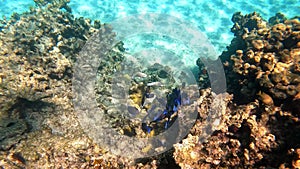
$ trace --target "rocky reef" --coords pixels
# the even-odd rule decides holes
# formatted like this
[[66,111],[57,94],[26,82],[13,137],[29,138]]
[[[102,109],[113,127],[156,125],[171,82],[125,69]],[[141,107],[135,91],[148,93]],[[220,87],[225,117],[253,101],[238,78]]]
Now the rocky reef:
[[[284,104],[288,105],[295,103],[293,107],[296,107],[299,94],[299,76],[300,40],[300,25],[299,16],[288,20],[283,15],[279,14],[271,18],[269,23],[263,19],[256,13],[249,14],[244,16],[240,13],[235,13],[232,18],[234,25],[231,30],[234,33],[235,37],[228,49],[228,51],[224,52],[220,58],[223,60],[227,74],[228,84],[230,92],[235,93],[237,98],[245,98],[241,101],[251,101],[259,95],[261,96],[262,100],[265,104],[273,104],[277,105]],[[294,110],[295,113],[300,111]]]
[[242,105],[238,105],[232,101],[233,95],[224,94],[224,98],[226,109],[222,113],[220,125],[216,126],[212,135],[205,141],[201,140],[204,134],[203,125],[207,119],[206,114],[208,110],[206,106],[212,103],[209,89],[203,90],[201,96],[205,98],[198,110],[199,116],[194,126],[191,130],[189,135],[180,143],[174,145],[175,149],[173,155],[177,164],[182,168],[299,168],[299,136],[300,122],[299,117],[294,116],[291,112],[284,111],[275,106],[266,108],[258,100]]
[[0,21],[0,88],[0,119],[1,123],[0,128],[0,166],[6,168],[36,168],[63,167],[82,166],[82,162],[86,159],[78,152],[92,145],[82,133],[73,111],[71,89],[72,65],[88,37],[100,28],[100,21],[94,21],[92,25],[91,20],[84,18],[74,18],[67,5],[68,1],[40,1],[36,0],[36,7],[31,7],[29,12],[21,14],[14,13],[9,20],[4,19]]
[[[0,22],[0,119],[0,168],[125,168],[166,168],[163,166],[171,166],[178,167],[172,157],[172,150],[158,157],[136,160],[115,156],[91,140],[83,131],[77,119],[72,102],[73,97],[71,84],[72,78],[72,68],[78,57],[81,50],[89,37],[97,31],[104,32],[109,28],[97,21],[92,21],[87,18],[74,18],[68,5],[69,0],[35,0],[36,6],[31,7],[29,11],[21,14],[14,13],[8,21],[5,17]],[[111,73],[112,64],[116,65],[117,59],[121,59],[122,46],[121,44],[118,52],[112,51],[107,55],[107,59],[99,67],[99,76],[102,70],[105,74]],[[101,103],[110,102],[109,98],[105,96],[97,100]],[[101,94],[105,86],[95,91]],[[164,71],[159,74],[164,79]],[[110,80],[107,75],[105,80]]]
[[[256,13],[245,15],[238,13],[233,15],[232,20],[234,24],[232,31],[235,35],[230,46],[220,57],[224,65],[228,84],[228,93],[215,94],[209,89],[208,74],[202,63],[197,63],[200,68],[199,82],[201,82],[199,94],[197,111],[199,116],[187,137],[168,151],[157,156],[140,159],[131,159],[114,155],[96,143],[84,133],[78,121],[72,102],[72,69],[74,64],[79,58],[79,53],[88,39],[96,32],[111,30],[107,25],[85,18],[74,18],[68,5],[69,0],[35,0],[36,6],[22,14],[13,14],[9,20],[4,19],[0,21],[0,168],[146,168],[300,168],[300,122],[299,118],[300,84],[299,76],[300,42],[300,24],[299,17],[288,19],[281,14],[277,14],[267,22]],[[124,58],[124,44],[120,43],[100,62],[95,91],[99,105],[107,115],[107,122],[115,126],[121,134],[139,137],[152,137],[141,129],[140,121],[131,121],[124,118],[124,113],[112,105],[114,99],[111,94],[114,72],[124,66],[120,64]],[[151,89],[162,88],[167,94],[173,88],[179,85],[174,78],[167,75],[173,72],[166,66],[157,64],[141,70],[130,70],[134,73],[122,78],[134,79],[130,81],[129,98],[129,104],[133,110],[129,111],[126,117],[132,117],[136,109],[147,108],[144,97],[150,85]],[[213,107],[217,107],[216,111],[219,117],[218,121],[212,121],[207,112]],[[157,126],[153,131],[158,133],[164,130],[164,124],[160,122]],[[171,85],[162,87],[158,82]]]
[[[228,99],[226,111],[222,116],[223,122],[207,141],[203,143],[198,142],[202,132],[201,127],[203,117],[200,112],[200,117],[197,121],[189,136],[179,144],[175,145],[174,157],[177,163],[183,168],[295,168],[299,168],[299,159],[298,155],[299,147],[299,129],[300,127],[298,99],[299,87],[300,84],[298,80],[299,76],[298,67],[300,56],[299,35],[299,28],[300,24],[299,17],[288,19],[281,14],[277,14],[268,21],[265,21],[259,14],[254,13],[243,15],[239,12],[233,15],[232,20],[234,24],[231,30],[235,36],[227,51],[224,51],[220,57],[224,65],[227,80],[228,92],[232,94]],[[204,69],[203,65],[198,63],[200,71]],[[204,78],[200,75],[200,81]]]
[[[45,98],[51,99],[58,91],[54,91],[56,87],[60,86],[63,88],[67,88],[65,84],[71,76],[71,65],[86,40],[99,26],[99,22],[95,21],[93,27],[90,20],[81,18],[74,19],[70,13],[60,11],[61,6],[66,6],[66,2],[61,4],[51,3],[43,8],[31,8],[29,12],[20,15],[16,13],[12,15],[11,20],[1,20],[1,37],[0,41],[1,67],[1,74],[0,78],[1,86],[1,111],[4,112],[8,110],[21,99],[31,102],[39,101]],[[36,3],[41,6],[41,1]]]

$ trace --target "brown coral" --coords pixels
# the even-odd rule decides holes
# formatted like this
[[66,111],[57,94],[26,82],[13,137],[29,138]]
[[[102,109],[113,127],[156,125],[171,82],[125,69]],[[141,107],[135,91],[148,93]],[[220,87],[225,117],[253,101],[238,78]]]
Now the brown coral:
[[[205,122],[205,113],[200,113],[204,111],[199,109],[200,119],[196,122],[195,127],[191,131],[192,134],[184,141],[185,145],[181,144],[176,144],[174,156],[179,165],[184,168],[216,168],[220,167],[261,168],[293,167],[297,166],[299,161],[295,154],[289,152],[299,147],[299,96],[299,45],[299,18],[287,20],[278,14],[276,17],[272,18],[272,23],[265,22],[257,13],[248,14],[244,16],[240,13],[236,13],[231,20],[235,23],[231,31],[236,35],[228,49],[220,57],[224,64],[225,71],[228,84],[228,91],[234,94],[233,103],[229,102],[225,114],[222,114],[221,126],[214,133],[206,142],[195,142],[202,134],[201,127]],[[197,157],[197,160],[192,160],[192,157]]]
[[[1,32],[0,45],[0,104],[0,116],[10,120],[2,127],[1,144],[9,142],[8,146],[3,148],[8,151],[0,151],[0,164],[7,168],[145,168],[178,168],[174,161],[183,168],[255,167],[263,167],[267,168],[280,166],[299,167],[299,148],[296,147],[299,142],[299,117],[280,108],[275,105],[285,104],[284,98],[292,100],[291,105],[299,104],[300,81],[298,76],[300,70],[299,61],[299,23],[298,19],[282,21],[273,27],[269,25],[256,13],[245,16],[237,14],[232,18],[235,23],[233,31],[237,36],[225,59],[224,64],[228,66],[226,72],[229,78],[234,78],[229,85],[231,89],[239,89],[235,98],[240,94],[255,98],[253,102],[238,106],[231,102],[231,96],[227,94],[221,94],[220,105],[212,105],[210,91],[201,91],[201,103],[198,108],[199,118],[188,136],[180,143],[175,145],[174,160],[172,157],[173,149],[157,157],[134,160],[114,156],[93,143],[83,132],[76,119],[71,101],[71,67],[86,39],[102,25],[95,21],[93,27],[89,19],[80,18],[74,19],[70,12],[63,12],[58,9],[63,8],[69,11],[66,1],[61,1],[39,0],[38,4],[39,8],[31,8],[30,12],[20,15],[15,14],[10,21],[3,21],[4,25]],[[207,115],[210,106],[220,107],[220,111],[216,112],[221,117],[213,122]],[[288,153],[287,150],[294,150],[291,158],[281,158]],[[261,96],[261,105],[257,99],[258,90],[264,92]],[[113,102],[112,98],[100,98],[108,102]],[[113,71],[104,66],[105,72]],[[102,87],[98,92],[105,92]],[[8,134],[8,130],[16,130]],[[21,135],[27,136],[23,137],[15,138]]]
[[[118,157],[104,150],[96,145],[84,134],[75,114],[72,102],[71,81],[73,64],[78,59],[78,54],[86,41],[92,34],[100,29],[103,32],[109,30],[98,21],[94,21],[94,26],[90,19],[73,17],[67,4],[69,0],[36,0],[38,6],[22,14],[14,14],[11,19],[1,21],[0,56],[0,120],[6,120],[8,123],[1,123],[0,130],[1,134],[0,143],[0,166],[7,168],[127,168],[155,168],[169,166],[178,167],[172,160],[172,150],[154,158],[147,158],[136,161],[130,159]],[[108,57],[111,63],[120,56],[112,52]],[[107,73],[114,71],[108,67],[103,67]],[[109,98],[104,98],[106,102],[114,101]],[[108,40],[103,36],[103,41]],[[63,7],[66,11],[60,10]]]
[[[231,54],[225,51],[221,57],[224,63],[232,63],[226,67],[227,77],[232,77],[239,80],[228,80],[229,84],[229,91],[235,93],[236,97],[244,97],[244,101],[252,101],[260,90],[266,94],[270,95],[276,104],[283,104],[285,99],[293,99],[298,92],[295,87],[299,84],[298,80],[300,77],[298,73],[300,55],[299,54],[299,48],[297,44],[300,40],[298,28],[300,23],[298,18],[287,20],[282,20],[282,22],[272,25],[265,21],[256,13],[249,14],[244,16],[239,13],[235,13],[232,20],[235,24],[232,29],[232,31],[236,36],[233,41],[240,41],[240,44],[246,44]],[[282,17],[278,13],[276,17]],[[243,101],[241,98],[241,104]]]

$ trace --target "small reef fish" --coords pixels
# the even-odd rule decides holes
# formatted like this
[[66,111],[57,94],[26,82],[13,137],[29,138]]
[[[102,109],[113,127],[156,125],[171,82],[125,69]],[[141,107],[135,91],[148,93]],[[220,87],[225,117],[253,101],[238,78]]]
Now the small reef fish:
[[162,120],[167,114],[168,113],[166,109],[161,113],[159,113],[154,117],[153,121],[156,122]]
[[142,104],[142,107],[144,107],[149,104],[151,104],[156,97],[154,94],[150,94],[154,96],[150,97],[145,97],[145,98]]
[[163,86],[161,82],[149,82],[151,83],[147,83],[147,86],[151,87],[156,86],[158,87]]
[[133,77],[146,78],[147,76],[147,74],[141,72],[137,72],[136,75],[135,73]]
[[[180,105],[181,107],[182,102],[181,97],[181,90],[176,88],[172,90],[172,93],[168,94],[167,97],[166,110],[165,108],[163,112],[158,112],[160,113],[156,114],[151,123],[154,122],[158,122],[162,120],[167,118],[167,120],[164,127],[165,129],[169,128],[171,121],[171,117],[174,113],[178,112]],[[145,123],[142,123],[142,128],[145,132],[150,133],[153,129],[153,128]],[[184,101],[186,102],[185,104],[189,103],[189,101],[188,96],[187,99]]]
[[151,87],[147,86],[145,94],[143,96],[142,101],[142,105],[140,105],[144,108],[145,105],[150,104],[151,104],[156,97],[155,94],[151,93],[150,92],[150,88]]

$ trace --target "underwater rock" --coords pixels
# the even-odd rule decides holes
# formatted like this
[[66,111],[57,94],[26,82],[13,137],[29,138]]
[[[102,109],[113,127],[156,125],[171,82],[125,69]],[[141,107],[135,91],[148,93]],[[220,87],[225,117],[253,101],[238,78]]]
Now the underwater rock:
[[2,25],[0,43],[0,91],[1,93],[0,100],[4,100],[0,107],[2,112],[6,112],[11,106],[15,104],[18,98],[25,99],[31,101],[37,101],[48,98],[56,93],[59,87],[64,85],[71,77],[71,62],[74,61],[85,41],[95,30],[88,19],[75,19],[71,13],[67,12],[63,12],[60,8],[67,8],[68,1],[48,1],[37,1],[39,8],[31,8],[29,12],[19,15],[14,14],[10,20],[2,20]]
[[[255,167],[276,168],[282,164],[288,167],[297,167],[299,163],[299,114],[291,113],[278,105],[284,104],[288,107],[294,107],[299,104],[300,83],[299,48],[299,19],[285,20],[279,25],[273,27],[264,21],[259,15],[255,13],[244,16],[237,12],[232,19],[235,23],[233,30],[236,36],[231,45],[221,58],[226,68],[225,72],[230,83],[229,88],[237,99],[239,95],[244,95],[255,101],[242,105],[237,105],[230,94],[213,95],[209,88],[207,71],[203,65],[200,69],[199,80],[202,84],[200,94],[198,111],[199,117],[187,137],[173,149],[154,157],[134,160],[116,156],[96,144],[83,132],[73,109],[72,100],[73,96],[71,91],[72,65],[78,59],[78,53],[92,33],[104,27],[99,21],[95,21],[93,26],[91,20],[84,18],[74,18],[68,5],[69,0],[36,0],[37,7],[32,7],[29,12],[22,14],[14,14],[10,20],[1,20],[0,46],[0,118],[4,117],[4,122],[0,122],[0,159],[1,167],[8,168],[180,168],[215,168],[219,167],[230,168],[247,168]],[[141,105],[149,83],[160,82],[166,86],[150,86],[154,88],[163,88],[160,95],[165,96],[170,90],[178,85],[173,78],[168,75],[172,73],[168,68],[161,65],[154,65],[147,70],[141,66],[119,76],[114,73],[122,68],[121,62],[125,59],[121,42],[100,61],[99,71],[97,75],[96,94],[99,105],[102,109],[106,110],[107,122],[113,125],[122,134],[138,137],[149,137],[141,128],[140,121],[136,120],[131,121],[124,118],[124,112],[119,110],[129,110],[132,116],[136,116]],[[122,102],[126,94],[120,92],[116,99],[110,89],[124,87],[122,82],[130,81],[129,102]],[[220,108],[215,113],[217,119],[208,117],[208,111],[211,106]],[[115,76],[120,78],[119,84],[112,86]],[[293,148],[292,158],[283,158]],[[137,72],[141,72],[135,80],[130,78]],[[218,100],[215,105],[211,105],[213,96]],[[35,128],[34,121],[39,121],[39,126]],[[259,91],[265,93],[258,96]],[[30,105],[22,104],[29,101]],[[43,103],[40,107],[35,105]]]
[[244,16],[240,13],[242,12],[238,12],[233,15],[232,19],[231,19],[234,24],[234,25],[231,29],[235,36],[242,36],[244,40],[246,38],[244,37],[249,37],[250,34],[251,36],[251,32],[256,30],[263,29],[267,27],[267,22],[261,18],[259,14],[255,12]]
[[55,0],[34,0],[35,4],[40,7],[46,6],[47,5],[52,6],[59,9],[64,9],[68,12],[70,13],[72,12],[70,7],[67,4],[71,1],[69,0],[57,0],[59,1]]
[[25,121],[23,120],[14,119],[8,118],[0,118],[0,150],[7,150],[19,142],[22,138],[22,134],[23,134],[29,129]]
[[270,18],[268,21],[271,25],[274,25],[280,23],[284,23],[285,19],[286,20],[288,19],[283,15],[285,14],[280,13],[276,13],[276,15]]
[[[300,78],[297,72],[300,56],[297,44],[300,40],[299,32],[296,27],[299,27],[299,18],[287,19],[281,14],[275,14],[278,19],[274,18],[270,19],[273,23],[269,23],[262,19],[259,14],[255,13],[245,15],[243,16],[240,12],[233,15],[232,21],[235,23],[231,31],[236,34],[233,41],[238,41],[246,46],[242,46],[233,53],[231,45],[228,50],[232,53],[224,52],[220,57],[225,66],[229,92],[234,93],[236,98],[239,98],[241,104],[254,100],[259,91],[263,91],[266,95],[267,93],[277,105],[284,103],[284,99],[293,99],[297,93],[296,87],[300,83],[296,80]],[[278,23],[274,24],[275,20],[279,20]]]
[[[175,149],[174,156],[176,163],[182,168],[218,168],[223,165],[226,168],[252,168],[250,167],[258,168],[262,167],[277,168],[281,165],[285,165],[287,167],[291,167],[298,164],[299,159],[295,154],[293,159],[283,158],[289,150],[282,147],[280,151],[276,150],[281,146],[286,145],[297,147],[299,139],[295,137],[299,135],[299,121],[292,122],[285,117],[293,118],[292,114],[282,111],[280,107],[275,107],[272,105],[267,105],[264,110],[258,101],[252,102],[245,105],[237,105],[233,102],[231,97],[227,97],[226,106],[226,111],[222,113],[220,119],[222,121],[210,137],[206,141],[202,140],[205,129],[202,125],[207,122],[206,112],[208,112],[208,107],[204,107],[210,102],[211,96],[205,94],[210,91],[202,91],[203,100],[198,111],[200,117],[196,122],[195,126],[191,130],[190,134],[180,143],[174,145]],[[287,127],[283,127],[285,124]]]
[[[228,168],[234,167],[243,168],[252,167],[257,168],[272,167],[277,168],[281,166],[293,168],[299,161],[295,154],[293,158],[287,158],[290,150],[296,150],[299,146],[299,104],[299,61],[300,57],[299,52],[299,16],[292,19],[286,19],[277,13],[277,19],[273,18],[271,23],[266,22],[259,14],[255,13],[244,15],[240,13],[235,13],[232,18],[234,24],[232,31],[235,35],[227,51],[224,51],[220,57],[223,63],[227,80],[228,93],[233,93],[233,100],[227,102],[227,107],[225,113],[221,115],[220,125],[206,141],[201,141],[204,131],[203,126],[206,122],[208,108],[204,106],[211,104],[208,98],[198,107],[199,117],[191,131],[189,136],[180,143],[175,145],[174,157],[178,165],[184,168],[217,168],[221,166]],[[200,70],[204,68],[198,64]]]
[[[10,117],[2,122],[1,121],[0,134],[1,149],[0,152],[0,165],[6,168],[78,168],[89,166],[92,160],[87,160],[88,155],[81,152],[87,152],[91,155],[93,151],[87,151],[88,147],[92,148],[89,139],[84,135],[74,111],[72,100],[73,96],[71,83],[72,73],[72,64],[78,58],[79,52],[88,38],[96,31],[100,28],[101,30],[100,22],[94,22],[95,28],[89,19],[81,18],[76,18],[70,13],[67,6],[68,0],[51,1],[39,1],[37,7],[32,7],[29,11],[22,14],[14,14],[10,20],[1,20],[0,44],[0,119]],[[105,157],[107,166],[109,163],[109,157]],[[38,105],[42,103],[43,107]],[[59,10],[62,8],[67,10]]]
[[[18,15],[14,14],[10,20],[2,20],[0,36],[0,118],[9,117],[12,119],[16,119],[14,123],[0,123],[7,126],[1,127],[1,145],[0,157],[2,165],[8,168],[48,168],[55,165],[54,156],[49,155],[52,145],[63,143],[59,137],[54,137],[54,135],[71,135],[68,141],[72,141],[74,135],[82,133],[75,115],[72,100],[73,95],[71,90],[72,64],[76,59],[87,38],[93,34],[96,30],[90,23],[88,19],[75,19],[71,13],[62,11],[57,5],[49,5],[32,8],[27,12]],[[60,164],[68,168],[76,163],[78,159],[67,164],[66,160]],[[46,125],[51,132],[44,138]],[[50,140],[54,141],[51,144],[43,146],[42,144]],[[31,137],[32,132],[36,132],[40,134]],[[37,144],[30,144],[37,140]],[[65,157],[61,157],[60,162]],[[77,168],[81,165],[77,163]]]
[[205,67],[205,66],[202,62],[200,58],[198,58],[196,62],[197,65],[199,69],[198,78],[198,83],[199,89],[205,89],[210,87],[210,82],[208,74],[207,67]]

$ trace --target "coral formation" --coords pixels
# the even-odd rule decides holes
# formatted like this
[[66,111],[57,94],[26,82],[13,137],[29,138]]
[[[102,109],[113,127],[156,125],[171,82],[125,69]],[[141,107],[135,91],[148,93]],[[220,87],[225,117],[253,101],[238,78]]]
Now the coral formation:
[[176,163],[183,168],[245,168],[257,168],[264,167],[268,168],[289,167],[293,167],[298,164],[299,160],[296,150],[299,146],[299,131],[300,123],[299,118],[294,116],[289,112],[281,110],[280,107],[270,106],[264,109],[258,100],[244,105],[236,105],[232,100],[232,96],[225,95],[223,104],[227,107],[220,117],[221,121],[218,126],[212,127],[215,132],[206,140],[202,140],[206,130],[202,128],[207,119],[207,115],[208,107],[212,101],[209,90],[202,90],[203,101],[198,110],[200,118],[196,122],[195,126],[191,130],[187,138],[180,143],[174,145],[175,149],[174,156]]
[[[94,21],[93,26],[90,19],[80,18],[74,18],[72,14],[68,12],[67,1],[53,1],[53,3],[48,3],[48,1],[38,1],[38,7],[30,7],[30,11],[22,14],[13,14],[10,20],[1,20],[0,43],[0,117],[1,125],[0,129],[1,135],[0,141],[1,145],[0,158],[0,166],[7,168],[47,168],[55,166],[59,166],[71,168],[84,166],[85,158],[80,154],[79,150],[84,149],[76,145],[86,146],[90,145],[86,138],[82,133],[73,111],[71,87],[71,67],[88,37],[101,27],[99,21]],[[71,143],[75,143],[64,149],[67,143]],[[66,9],[66,11],[60,10],[60,8]]]
[[[103,25],[98,21],[94,21],[84,18],[74,18],[68,5],[69,0],[35,0],[37,7],[32,7],[29,12],[22,14],[14,14],[10,20],[1,20],[0,25],[0,159],[0,166],[4,168],[181,168],[300,168],[300,152],[299,148],[300,128],[299,112],[300,90],[299,84],[300,32],[299,18],[287,19],[281,14],[277,14],[267,22],[256,13],[249,14],[244,16],[239,13],[234,14],[232,20],[234,24],[232,32],[236,35],[227,51],[222,54],[221,58],[225,68],[229,87],[228,92],[233,94],[222,93],[217,95],[211,92],[209,88],[208,75],[204,66],[199,62],[197,63],[201,72],[199,80],[201,84],[200,96],[197,100],[198,119],[187,137],[168,151],[155,157],[134,160],[114,155],[92,141],[83,131],[79,124],[72,105],[71,81],[73,64],[78,58],[79,52],[88,38],[96,31],[104,31]],[[122,68],[121,62],[125,60],[123,44],[119,43],[105,57],[100,63],[97,79],[96,91],[99,106],[105,109],[108,116],[108,122],[118,127],[120,133],[132,136],[147,137],[139,121],[126,121],[124,112],[114,106],[117,100],[111,94],[114,73]],[[154,65],[146,70],[134,68],[127,75],[123,74],[120,81],[131,79],[129,93],[129,104],[131,108],[127,117],[132,117],[136,109],[144,106],[147,87],[156,88],[164,88],[163,96],[178,85],[173,78],[168,75],[173,72],[162,65]],[[216,108],[212,113],[213,117],[208,116],[211,107]],[[149,147],[145,147],[144,151],[148,151]]]
[[276,14],[276,16],[271,18],[269,23],[261,18],[259,14],[255,13],[249,14],[244,16],[240,13],[235,13],[232,18],[234,25],[231,30],[235,34],[235,38],[232,41],[232,43],[227,52],[223,52],[221,58],[225,66],[227,73],[228,84],[230,92],[234,93],[237,98],[244,97],[245,101],[252,101],[259,94],[262,98],[262,102],[266,104],[274,104],[278,105],[292,102],[298,100],[299,86],[299,70],[300,48],[299,44],[300,38],[300,23],[299,18],[296,17],[288,20],[281,14]]
[[[94,21],[84,18],[74,18],[67,5],[68,1],[53,1],[36,1],[38,7],[31,7],[29,12],[21,14],[13,14],[10,20],[1,20],[0,57],[0,116],[1,122],[0,131],[1,135],[0,142],[0,166],[6,168],[122,168],[156,168],[169,165],[177,167],[172,157],[172,152],[168,152],[158,157],[134,161],[113,155],[91,141],[83,132],[76,118],[72,104],[71,82],[72,74],[72,65],[78,58],[79,52],[89,37],[96,31],[103,31],[104,27],[99,21]],[[104,64],[115,64],[118,59],[122,59],[122,43],[108,54]],[[103,70],[107,74],[114,70],[110,65],[100,65],[98,70]],[[103,103],[112,101],[109,97],[105,97]],[[161,71],[158,76],[165,79],[165,74]],[[108,76],[104,76],[108,78],[102,80],[110,80]]]
[[31,11],[23,14],[24,15],[13,14],[10,21],[2,20],[1,30],[0,49],[1,59],[0,57],[1,68],[0,80],[1,84],[1,112],[8,110],[11,106],[15,104],[17,99],[21,98],[31,101],[37,101],[54,95],[52,90],[53,86],[63,86],[62,80],[71,77],[71,64],[80,50],[88,36],[96,30],[91,24],[90,20],[81,18],[73,20],[73,16],[69,13],[60,11],[56,5],[52,4],[44,8],[31,8]]
[[[225,114],[222,113],[222,122],[209,139],[204,142],[200,140],[202,132],[201,127],[203,123],[202,120],[205,114],[200,105],[199,113],[200,118],[196,123],[189,136],[180,143],[175,145],[174,157],[177,163],[183,168],[279,168],[297,168],[298,163],[299,135],[299,121],[298,90],[299,82],[297,81],[299,74],[297,71],[299,57],[299,18],[287,19],[282,14],[278,14],[270,19],[270,23],[266,22],[256,13],[249,14],[244,16],[240,13],[235,13],[232,18],[235,26],[231,29],[235,36],[227,51],[223,52],[220,57],[224,65],[228,87],[228,92],[233,94],[233,100],[228,102]],[[204,69],[199,63],[199,70]],[[211,102],[209,98],[207,102]]]

